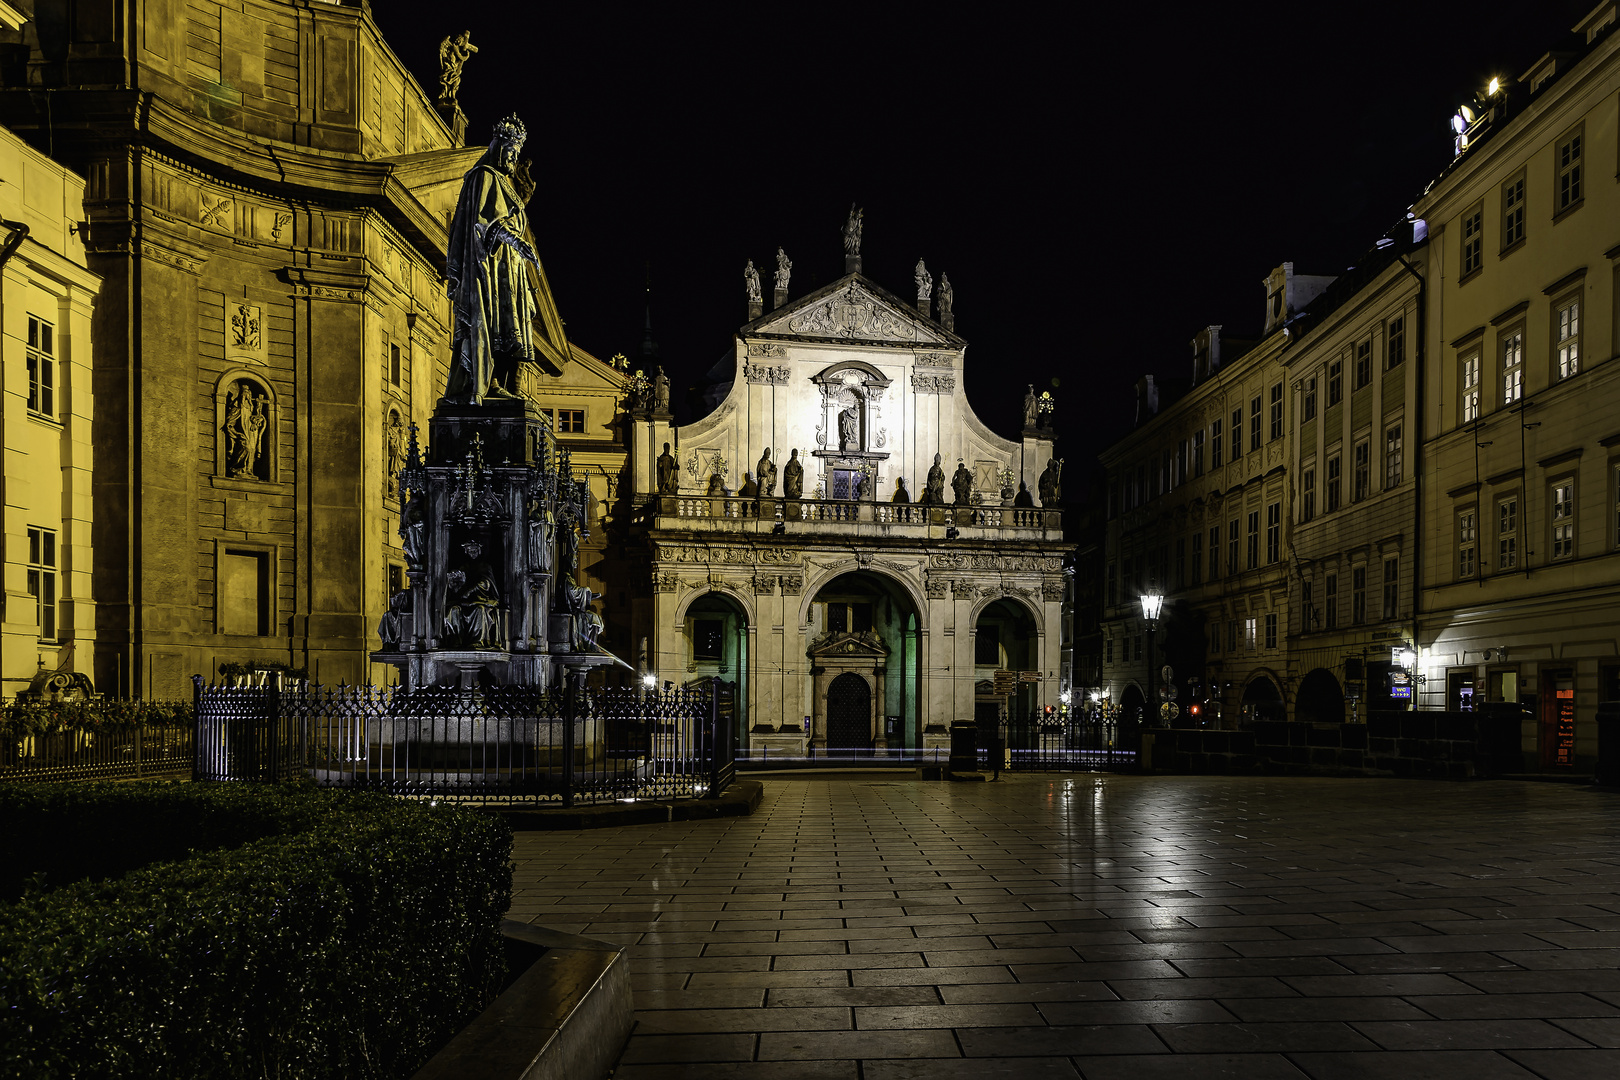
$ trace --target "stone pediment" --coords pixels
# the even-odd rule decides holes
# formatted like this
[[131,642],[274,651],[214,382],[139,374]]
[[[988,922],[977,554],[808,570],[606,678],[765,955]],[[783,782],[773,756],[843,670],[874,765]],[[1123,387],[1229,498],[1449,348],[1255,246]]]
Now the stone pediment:
[[808,651],[810,656],[817,658],[835,658],[841,661],[868,659],[877,660],[887,657],[888,651],[881,638],[871,631],[857,632],[832,631],[820,636],[812,642]]
[[963,344],[960,338],[860,275],[850,275],[742,328],[743,337],[766,336],[840,342],[891,342],[918,345],[951,347]]

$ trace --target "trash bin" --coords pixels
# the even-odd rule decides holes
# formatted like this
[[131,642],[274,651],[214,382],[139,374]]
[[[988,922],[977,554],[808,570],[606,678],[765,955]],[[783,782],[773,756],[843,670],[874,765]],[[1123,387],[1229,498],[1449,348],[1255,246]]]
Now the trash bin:
[[1605,702],[1599,704],[1597,713],[1598,743],[1596,782],[1603,786],[1620,787],[1620,702]]
[[954,722],[950,728],[951,746],[949,765],[950,772],[976,772],[978,763],[978,740],[979,734],[977,724],[971,722]]

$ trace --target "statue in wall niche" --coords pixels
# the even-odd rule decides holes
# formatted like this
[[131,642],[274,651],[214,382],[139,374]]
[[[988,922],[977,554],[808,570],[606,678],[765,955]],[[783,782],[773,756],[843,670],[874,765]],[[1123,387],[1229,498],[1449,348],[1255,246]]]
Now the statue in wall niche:
[[864,211],[858,209],[852,204],[848,218],[842,231],[843,237],[844,250],[846,257],[860,256],[861,238]]
[[386,439],[385,451],[386,457],[386,495],[395,499],[398,495],[398,476],[404,465],[406,450],[406,436],[404,426],[398,413],[391,410],[385,435]]
[[552,553],[556,527],[554,513],[542,499],[532,496],[527,500],[526,553],[526,567],[532,573],[549,573],[552,568]]
[[924,503],[931,505],[943,505],[945,477],[941,461],[941,454],[935,453],[933,464],[928,473],[925,488]]
[[756,471],[760,495],[767,498],[774,497],[778,469],[771,460],[771,453],[770,448],[766,446],[756,466]]
[[446,271],[454,315],[450,370],[443,401],[456,405],[481,405],[485,398],[515,398],[517,364],[534,358],[533,327],[538,305],[525,263],[539,268],[535,253],[526,239],[526,211],[512,177],[527,131],[514,114],[496,123],[488,150],[465,176],[451,226]]
[[680,467],[677,461],[670,452],[670,443],[664,442],[662,454],[658,457],[656,465],[657,475],[657,490],[660,495],[673,495],[677,493],[679,480],[678,476]]
[[403,616],[412,612],[411,594],[409,589],[403,589],[393,595],[386,610],[379,620],[378,631],[384,650],[396,649],[401,639],[403,630]]
[[891,502],[898,504],[909,504],[912,500],[906,486],[905,478],[902,476],[897,478],[896,489]]
[[941,322],[947,321],[953,311],[954,291],[948,280],[948,276],[942,273],[939,280],[937,304],[937,314]]
[[854,405],[845,408],[837,414],[840,445],[840,451],[857,451],[862,449],[860,443],[859,418]]
[[670,412],[670,382],[663,368],[659,366],[653,382],[653,406],[655,411],[662,413]]
[[933,284],[932,276],[926,268],[923,259],[919,258],[914,271],[914,278],[918,300],[928,300],[931,295]]
[[244,379],[237,382],[226,394],[224,435],[226,447],[226,475],[231,478],[250,479],[270,479],[265,457],[264,436],[268,428],[270,407],[268,395],[249,380]]
[[438,100],[442,103],[453,104],[457,99],[463,66],[468,59],[480,50],[470,44],[470,30],[445,37],[438,48],[441,67],[441,81]]
[[444,635],[448,641],[464,648],[479,649],[498,648],[500,588],[492,567],[482,557],[482,546],[473,540],[461,545],[466,559],[448,573]]
[[955,505],[960,506],[970,505],[973,485],[972,473],[965,467],[965,463],[959,459],[958,466],[952,478]]
[[788,499],[801,499],[803,492],[803,468],[798,458],[797,449],[793,448],[789,460],[784,467],[783,475],[784,497]]
[[750,303],[762,303],[761,285],[758,273],[750,258],[745,267],[744,275],[747,298]]
[[1043,507],[1057,505],[1061,499],[1060,477],[1063,459],[1054,458],[1049,460],[1048,464],[1038,480],[1038,489]]
[[774,288],[778,291],[786,292],[788,288],[792,266],[792,262],[785,254],[783,248],[779,246],[776,257],[777,263],[774,279]]
[[1028,389],[1024,399],[1023,408],[1023,420],[1025,429],[1035,429],[1038,421],[1038,401],[1032,385],[1028,385]]
[[425,547],[425,493],[413,490],[409,496],[401,516],[399,531],[402,541],[402,546],[408,563],[412,569],[424,569]]

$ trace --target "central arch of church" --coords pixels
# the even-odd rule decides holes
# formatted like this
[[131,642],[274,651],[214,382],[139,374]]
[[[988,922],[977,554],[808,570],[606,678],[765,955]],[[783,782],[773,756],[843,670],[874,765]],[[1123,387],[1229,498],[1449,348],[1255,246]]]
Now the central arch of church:
[[921,672],[919,614],[907,588],[879,572],[859,570],[838,575],[816,591],[806,609],[805,631],[811,686],[810,745],[818,750],[855,751],[912,748],[919,746],[918,701]]

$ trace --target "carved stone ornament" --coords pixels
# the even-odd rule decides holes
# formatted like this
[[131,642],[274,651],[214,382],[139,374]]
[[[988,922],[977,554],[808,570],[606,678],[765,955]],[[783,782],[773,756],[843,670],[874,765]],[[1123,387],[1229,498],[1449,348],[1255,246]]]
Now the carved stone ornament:
[[763,565],[796,565],[800,563],[801,555],[799,551],[784,547],[764,547],[757,550],[757,561]]
[[285,211],[276,211],[273,216],[271,231],[271,238],[278,240],[282,239],[283,230],[290,226],[293,221],[292,213]]
[[803,577],[799,574],[783,574],[779,578],[783,596],[796,596],[802,594],[803,584]]
[[914,356],[914,365],[918,367],[954,367],[956,358],[952,354],[936,353],[922,353]]
[[263,350],[262,321],[262,311],[260,307],[233,302],[227,305],[229,320],[229,340],[232,349],[257,353]]
[[948,594],[951,584],[950,578],[935,574],[928,574],[925,579],[925,590],[929,599],[944,599]]
[[755,595],[768,595],[774,591],[777,580],[776,575],[764,574],[755,574],[752,580],[752,587]]
[[1041,587],[1041,595],[1043,600],[1049,602],[1061,602],[1064,597],[1064,584],[1060,582],[1044,582]]
[[657,546],[656,557],[659,562],[676,564],[691,563],[707,564],[709,560],[707,549],[696,547],[676,546],[661,544]]
[[212,196],[205,192],[199,196],[199,223],[204,226],[209,226],[227,231],[232,230],[234,202],[233,198],[222,196]]
[[671,573],[654,573],[652,581],[654,591],[660,593],[674,593],[678,591],[681,583],[678,577]]
[[772,366],[744,363],[744,374],[747,381],[752,384],[784,385],[789,382],[791,373],[790,365],[776,365]]
[[223,404],[224,472],[228,478],[271,481],[271,455],[273,436],[273,404],[268,389],[253,380],[243,378],[226,385]]
[[787,356],[787,347],[781,344],[769,342],[755,342],[748,345],[748,355],[753,356],[777,358]]
[[917,329],[911,321],[881,302],[853,282],[847,290],[791,317],[788,328],[795,334],[869,340],[906,341],[917,340]]
[[957,383],[953,375],[926,375],[914,373],[911,380],[913,390],[918,393],[931,394],[945,394],[953,392]]
[[952,595],[955,600],[974,600],[981,594],[981,590],[971,582],[959,579],[952,582]]
[[733,565],[752,565],[754,561],[753,553],[751,549],[743,547],[725,547],[717,550],[714,557],[711,561],[718,563]]
[[1059,573],[1062,569],[1062,556],[1002,555],[937,553],[930,556],[929,566],[935,569],[965,569],[999,571],[1029,571]]

